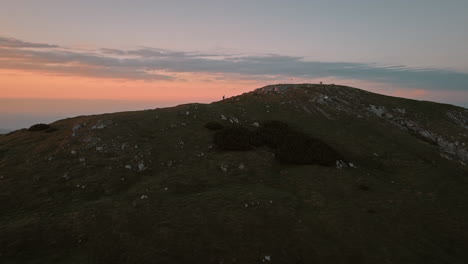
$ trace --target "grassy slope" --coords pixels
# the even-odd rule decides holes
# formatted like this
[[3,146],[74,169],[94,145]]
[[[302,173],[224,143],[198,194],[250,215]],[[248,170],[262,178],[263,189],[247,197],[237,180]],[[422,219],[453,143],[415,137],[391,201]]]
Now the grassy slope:
[[[0,138],[0,258],[12,263],[260,263],[268,256],[276,263],[460,263],[467,259],[468,223],[467,169],[456,162],[443,159],[437,147],[420,140],[386,121],[372,115],[360,117],[349,111],[336,112],[324,108],[333,120],[314,110],[308,99],[312,90],[297,90],[281,95],[251,93],[208,105],[192,104],[170,108],[67,119],[51,124],[59,130],[52,133],[20,131]],[[283,120],[298,129],[323,140],[339,151],[359,168],[336,169],[332,167],[283,165],[276,162],[270,151],[265,148],[244,152],[222,152],[212,147],[212,132],[202,126],[213,119],[224,123],[220,116],[235,117],[245,124],[260,120]],[[450,126],[441,112],[456,107],[381,96],[350,89],[336,91],[320,89],[320,93],[347,92],[352,105],[371,102],[375,105],[404,108],[422,123],[442,125],[446,133],[459,132],[455,126]],[[89,129],[100,120],[113,120],[104,129]],[[71,136],[73,126],[85,122],[86,126],[78,130],[76,136]],[[138,164],[143,162],[146,169],[139,171]],[[360,102],[352,102],[357,95]],[[229,168],[224,173],[220,166]]]

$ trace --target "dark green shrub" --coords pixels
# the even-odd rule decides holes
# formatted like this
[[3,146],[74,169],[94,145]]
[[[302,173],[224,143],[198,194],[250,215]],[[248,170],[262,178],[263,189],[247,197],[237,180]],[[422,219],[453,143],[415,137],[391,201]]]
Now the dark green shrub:
[[285,123],[278,121],[267,121],[262,123],[260,127],[252,131],[244,127],[228,127],[214,133],[214,143],[219,149],[226,150],[250,150],[256,147],[268,146],[274,151],[277,160],[284,163],[297,164],[313,164],[327,166],[334,166],[337,160],[344,160],[339,153],[321,140],[311,137],[306,134],[294,131]]
[[292,132],[291,128],[285,123],[279,121],[269,120],[271,121],[266,121],[261,124],[260,128],[256,131],[255,140],[255,145],[258,146],[265,145],[272,148],[276,148],[283,144],[284,139],[287,134]]
[[334,166],[337,161],[343,158],[333,149],[325,143],[318,139],[313,138],[303,133],[294,132],[287,134],[284,138],[283,143],[276,149],[275,154],[276,158],[281,162],[296,164],[314,164],[326,166]]
[[47,133],[51,133],[59,130],[57,129],[59,128],[54,127],[50,127],[44,131]]
[[210,130],[219,130],[223,128],[223,125],[218,122],[214,121],[211,121],[205,124],[205,128],[209,129]]
[[218,131],[214,134],[214,142],[217,147],[223,150],[250,150],[254,148],[254,145],[252,145],[251,141],[253,134],[251,131],[246,128],[242,127],[229,127],[222,130]]
[[51,127],[49,125],[40,123],[41,124],[36,124],[32,126],[27,130],[30,131],[40,131],[45,130]]

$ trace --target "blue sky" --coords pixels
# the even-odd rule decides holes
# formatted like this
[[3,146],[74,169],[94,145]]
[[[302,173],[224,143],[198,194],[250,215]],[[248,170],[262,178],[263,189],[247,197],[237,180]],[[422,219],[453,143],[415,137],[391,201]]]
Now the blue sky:
[[295,56],[302,56],[321,61],[370,62],[411,66],[452,68],[468,72],[467,48],[468,38],[468,15],[468,1],[457,0],[439,1],[431,0],[393,1],[369,0],[341,1],[337,0],[319,1],[247,1],[243,0],[233,1],[128,1],[116,0],[110,1],[68,0],[16,1],[2,0],[0,32],[4,35],[36,42],[57,43],[63,45],[91,45],[116,48],[144,46],[186,51],[201,50],[223,50],[253,53],[271,53]]

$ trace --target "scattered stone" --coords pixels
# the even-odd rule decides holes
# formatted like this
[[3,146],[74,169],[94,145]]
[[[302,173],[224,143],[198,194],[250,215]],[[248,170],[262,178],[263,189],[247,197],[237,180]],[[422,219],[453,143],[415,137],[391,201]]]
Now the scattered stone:
[[146,169],[145,165],[143,161],[139,161],[141,162],[138,162],[138,170],[141,171],[145,170]]
[[75,155],[77,152],[74,150],[73,149],[70,153],[73,155]]
[[468,111],[463,112],[447,112],[447,116],[455,123],[465,129],[468,129]]
[[102,146],[98,146],[97,148],[96,146],[96,151],[102,151],[103,149],[103,147]]
[[126,170],[127,169],[130,169],[131,171],[132,167],[131,165],[125,165]]
[[256,127],[260,127],[260,124],[258,122],[254,122],[253,124],[252,122],[252,126]]
[[353,168],[357,168],[358,167],[353,164],[353,163],[349,163],[349,167]]
[[406,112],[406,110],[404,109],[396,108],[392,110],[395,110],[393,111],[400,113],[401,114],[405,114]]
[[234,123],[237,124],[239,123],[239,120],[237,118],[233,117],[234,118],[230,118],[229,121],[234,124]]
[[244,165],[242,162],[239,166],[239,169],[242,170],[246,167]]
[[373,105],[370,105],[368,109],[371,112],[380,117],[382,117],[386,112],[385,107],[381,106],[381,107]]
[[91,129],[103,129],[112,124],[114,123],[110,120],[98,120],[95,125],[92,126]]
[[146,199],[149,197],[146,195],[141,195],[140,199]]
[[81,124],[77,124],[79,125],[75,125],[72,129],[72,136],[76,136],[77,135],[77,131],[83,127],[85,125]]
[[223,115],[221,115],[221,119],[223,120],[227,120],[227,118]]
[[223,163],[220,167],[220,168],[224,173],[228,171],[228,165],[224,164]]
[[337,160],[336,163],[336,168],[339,169],[345,168],[349,166],[345,163],[345,162],[341,160]]

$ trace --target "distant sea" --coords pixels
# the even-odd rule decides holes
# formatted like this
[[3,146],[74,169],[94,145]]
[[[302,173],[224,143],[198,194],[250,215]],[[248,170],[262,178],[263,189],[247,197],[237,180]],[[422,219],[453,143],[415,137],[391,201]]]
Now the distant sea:
[[0,129],[0,134],[6,134],[12,131],[10,130],[4,129]]

